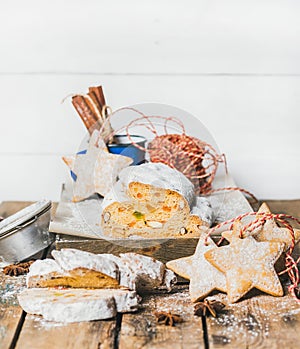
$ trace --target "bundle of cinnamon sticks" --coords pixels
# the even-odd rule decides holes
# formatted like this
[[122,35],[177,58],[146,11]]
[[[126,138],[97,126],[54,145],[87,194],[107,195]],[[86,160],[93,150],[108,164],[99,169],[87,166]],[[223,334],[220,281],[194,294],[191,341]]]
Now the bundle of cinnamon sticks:
[[103,91],[102,86],[95,87],[89,87],[89,92],[85,95],[76,95],[72,97],[72,103],[83,122],[85,126],[90,134],[96,129],[100,130],[102,128],[101,136],[105,141],[110,141],[110,135],[112,134],[113,130],[109,120],[106,120],[108,115],[106,107],[107,107]]

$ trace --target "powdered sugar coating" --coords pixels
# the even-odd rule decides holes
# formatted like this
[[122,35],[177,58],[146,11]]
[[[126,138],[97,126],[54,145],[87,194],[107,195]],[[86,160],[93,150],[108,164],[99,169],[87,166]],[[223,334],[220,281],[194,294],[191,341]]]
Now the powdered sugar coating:
[[173,190],[182,195],[187,201],[191,207],[193,204],[195,196],[193,184],[180,172],[162,163],[150,163],[152,162],[136,166],[131,166],[120,171],[119,176],[119,184],[113,188],[113,189],[104,200],[103,207],[107,206],[111,203],[117,201],[121,201],[128,188],[129,183],[134,182],[138,182],[152,185],[156,187]]
[[61,274],[64,272],[63,270],[55,260],[51,259],[45,259],[43,260],[37,260],[32,264],[31,265],[29,269],[29,274],[28,272],[27,277],[35,276],[38,275],[42,275],[55,272]]
[[110,254],[102,254],[102,256],[113,261],[118,265],[120,272],[120,285],[127,287],[138,292],[149,292],[155,288],[163,286],[167,288],[170,291],[173,285],[176,283],[177,279],[175,275],[172,271],[167,269],[163,263],[151,257],[138,254],[133,252],[129,253],[120,254],[120,257]]
[[67,158],[64,159],[66,163],[76,175],[77,179],[73,184],[73,201],[76,202],[83,200],[89,197],[94,193],[98,193],[103,196],[108,193],[115,183],[119,172],[125,167],[130,165],[133,161],[131,158],[125,156],[109,153],[105,144],[99,135],[99,131],[95,130],[90,139],[87,151],[85,154],[76,154],[75,161]]
[[157,187],[173,190],[182,195],[187,201],[191,209],[191,213],[198,216],[202,220],[209,226],[211,225],[214,219],[212,208],[207,198],[201,197],[195,197],[193,184],[180,172],[167,166],[167,165],[160,163],[149,163],[130,167],[129,167],[122,170],[119,175],[119,180],[109,192],[105,196],[102,203],[103,209],[114,202],[119,202],[128,201],[129,198],[127,194],[128,185],[132,182],[138,182],[146,184],[150,184]]
[[123,265],[129,269],[131,274],[135,281],[137,292],[151,291],[156,287],[162,286],[166,286],[169,291],[172,285],[176,282],[176,278],[175,274],[171,270],[167,271],[163,263],[151,257],[138,254],[134,253],[126,253],[124,254],[120,254],[120,258]]
[[62,269],[69,271],[78,268],[84,268],[93,270],[98,271],[118,280],[119,280],[119,270],[117,265],[112,261],[100,255],[93,254],[88,252],[75,249],[63,249],[59,251],[53,250],[52,255]]
[[274,296],[283,296],[283,290],[281,284],[274,268],[275,263],[283,251],[284,244],[280,243],[261,242],[257,242],[251,236],[243,239],[233,238],[230,245],[212,249],[205,253],[205,258],[217,268],[226,275],[226,284],[229,302],[233,303],[240,299],[250,290],[254,287]]
[[191,209],[191,213],[192,215],[196,215],[204,222],[209,226],[211,226],[214,221],[214,215],[212,207],[210,203],[207,198],[197,196]]
[[117,312],[126,312],[135,311],[138,306],[138,299],[135,291],[98,289],[93,290],[75,289],[66,289],[62,290],[52,289],[32,289],[23,290],[18,296],[19,304],[27,313],[32,314],[42,315],[45,320],[63,322],[76,322],[107,319],[115,316]]
[[202,234],[197,245],[196,250],[194,255],[170,261],[165,265],[179,275],[190,280],[190,288],[189,288],[191,300],[195,302],[205,297],[214,290],[218,290],[226,292],[226,279],[222,272],[221,272],[207,261],[204,256],[205,253],[215,247],[216,247],[215,243],[208,237],[206,246],[206,238],[204,234]]

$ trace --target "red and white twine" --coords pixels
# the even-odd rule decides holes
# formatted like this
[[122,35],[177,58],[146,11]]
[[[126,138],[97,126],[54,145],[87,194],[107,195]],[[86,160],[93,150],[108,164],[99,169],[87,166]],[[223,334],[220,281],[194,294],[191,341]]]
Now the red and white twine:
[[[233,230],[233,224],[236,222],[241,222],[245,217],[256,216],[256,219],[245,225],[240,229],[239,237],[243,239],[245,232],[249,233],[253,232],[258,228],[264,225],[267,220],[273,220],[281,224],[286,228],[287,228],[291,236],[291,244],[285,252],[285,263],[286,269],[277,274],[280,275],[287,273],[289,277],[291,284],[287,289],[299,304],[300,300],[296,294],[296,290],[299,290],[300,276],[298,264],[300,263],[300,257],[298,257],[296,261],[292,256],[295,246],[295,234],[293,229],[291,225],[287,220],[292,220],[300,224],[300,220],[290,215],[284,214],[261,213],[255,212],[249,212],[251,213],[246,213],[239,216],[230,220],[223,222],[212,228],[208,231],[206,236],[205,243],[206,243],[209,236],[217,230],[221,228],[230,224],[229,230]],[[225,239],[222,237],[217,244],[218,246]]]
[[[106,140],[110,139],[120,132],[125,130],[126,134],[132,145],[139,149],[148,153],[150,157],[151,162],[158,162],[163,163],[183,173],[194,184],[196,193],[203,195],[210,195],[214,193],[225,191],[240,191],[257,201],[254,195],[244,189],[237,187],[231,187],[212,189],[212,185],[218,168],[219,163],[223,163],[227,173],[227,166],[225,154],[219,154],[211,144],[186,134],[185,128],[183,122],[179,119],[172,116],[146,115],[135,108],[129,107],[125,107],[117,110],[108,115],[106,121],[108,123],[112,116],[118,112],[126,110],[131,111],[139,115],[139,117],[133,120],[126,125],[110,134]],[[145,127],[149,131],[154,134],[154,138],[149,144],[147,148],[145,148],[135,142],[130,133],[130,128],[139,126]],[[181,134],[168,134],[168,123],[173,123],[179,127]],[[160,135],[157,130],[156,125],[163,126],[164,134]],[[105,128],[105,122],[100,129],[100,136]]]
[[[203,195],[208,195],[219,192],[226,191],[240,191],[258,201],[254,195],[247,190],[237,187],[231,187],[212,189],[212,184],[216,174],[219,163],[224,163],[227,173],[227,167],[225,154],[218,154],[214,147],[208,143],[186,134],[185,128],[181,120],[171,116],[167,117],[155,115],[146,115],[135,108],[129,107],[123,107],[107,115],[107,109],[105,109],[106,118],[99,131],[100,137],[103,137],[106,124],[110,122],[111,117],[118,112],[126,110],[136,113],[140,116],[133,120],[126,125],[106,136],[104,141],[108,142],[115,135],[124,130],[132,145],[141,150],[149,153],[151,162],[161,162],[183,173],[194,184],[197,193]],[[245,217],[256,216],[256,219],[241,228],[240,233],[242,239],[246,231],[251,235],[256,229],[264,225],[266,221],[272,219],[281,224],[288,229],[291,235],[291,244],[285,252],[285,263],[286,269],[280,272],[279,275],[287,273],[292,284],[287,288],[299,304],[300,300],[296,294],[296,289],[299,289],[300,276],[297,264],[300,262],[300,257],[295,261],[292,255],[295,245],[295,235],[292,227],[287,220],[292,220],[300,224],[300,220],[292,216],[284,214],[277,214],[252,212],[243,214],[237,217],[219,224],[208,231],[205,242],[206,243],[209,236],[218,229],[231,224],[228,229],[233,230],[233,224],[237,221],[242,221]],[[130,128],[138,126],[144,127],[149,131],[154,134],[154,138],[149,144],[147,149],[136,143],[129,132]],[[169,134],[167,125],[171,122],[178,125],[181,131],[179,134]],[[164,135],[159,135],[154,122],[163,127],[164,131]],[[222,236],[217,244],[219,245],[224,239]]]

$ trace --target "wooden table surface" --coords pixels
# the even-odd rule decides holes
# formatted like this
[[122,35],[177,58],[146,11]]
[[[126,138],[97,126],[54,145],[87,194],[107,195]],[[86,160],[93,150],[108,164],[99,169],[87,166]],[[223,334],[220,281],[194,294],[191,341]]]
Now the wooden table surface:
[[[300,307],[291,296],[287,294],[283,297],[277,298],[257,293],[229,307],[216,318],[206,317],[197,317],[193,315],[193,305],[190,301],[188,293],[188,284],[180,284],[170,293],[159,291],[152,295],[144,296],[140,311],[135,313],[119,314],[116,318],[109,320],[66,324],[46,322],[41,317],[26,314],[18,305],[16,294],[25,286],[25,276],[10,277],[0,274],[0,349],[71,348],[93,348],[97,349],[116,348],[128,349],[143,348],[206,348],[225,348],[229,349],[264,348],[300,348]],[[273,212],[284,212],[300,217],[300,199],[291,201],[267,201]],[[182,315],[184,322],[173,327],[157,325],[154,311],[169,311]],[[0,205],[0,215],[6,217],[26,206],[30,202],[5,202]]]

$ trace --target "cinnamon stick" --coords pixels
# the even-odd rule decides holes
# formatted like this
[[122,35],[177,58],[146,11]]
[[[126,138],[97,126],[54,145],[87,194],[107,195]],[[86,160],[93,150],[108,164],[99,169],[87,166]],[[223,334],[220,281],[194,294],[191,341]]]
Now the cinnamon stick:
[[87,103],[85,97],[80,95],[75,95],[77,96],[72,97],[72,103],[83,122],[90,134],[92,134],[93,130],[94,130],[97,123],[94,114]]
[[104,126],[101,134],[104,139],[109,142],[112,141],[112,137],[110,136],[113,132],[112,126],[108,120],[106,121],[107,111],[106,115],[102,115],[102,109],[106,104],[102,86],[95,87],[89,87],[89,92],[85,95],[77,95],[72,98],[72,103],[90,134],[96,129],[100,130],[104,123]]
[[103,105],[101,104],[100,103],[95,92],[93,91],[89,92],[88,92],[87,96],[91,97],[90,98],[96,106],[99,112],[100,111],[101,113]]
[[102,85],[94,87],[89,87],[88,97],[89,95],[96,105],[97,102],[101,117],[101,124],[99,128],[100,129],[103,123],[105,123],[105,127],[102,131],[102,135],[105,140],[106,138],[108,142],[112,142],[112,138],[110,137],[111,133],[112,135],[113,129],[110,122],[106,122],[105,120],[105,116],[108,116],[107,111],[104,113],[107,115],[102,115],[102,110],[106,103],[104,95]]
[[100,112],[105,104],[106,106],[106,103],[103,91],[102,86],[99,86],[95,87],[89,87],[89,89],[88,96],[89,94],[91,98],[93,98],[92,95],[96,96],[94,97],[97,101],[97,103],[100,107],[99,111],[100,109]]

